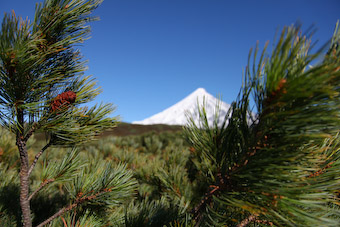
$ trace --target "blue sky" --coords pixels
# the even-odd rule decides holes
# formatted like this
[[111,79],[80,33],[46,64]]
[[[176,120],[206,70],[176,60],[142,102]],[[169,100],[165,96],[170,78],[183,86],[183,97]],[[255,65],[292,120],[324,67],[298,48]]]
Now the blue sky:
[[[98,80],[98,84],[104,91],[97,97],[96,102],[110,102],[118,107],[114,115],[120,115],[122,121],[129,122],[141,120],[161,111],[179,101],[199,87],[203,87],[213,95],[222,95],[223,101],[230,103],[236,98],[242,82],[242,70],[246,66],[249,49],[259,41],[261,49],[268,39],[271,45],[276,32],[282,29],[286,25],[290,25],[298,21],[302,23],[303,31],[313,24],[318,29],[312,40],[319,40],[320,45],[328,41],[333,32],[336,21],[340,18],[340,0],[287,0],[283,1],[271,0],[246,1],[208,0],[105,0],[101,6],[93,13],[102,19],[92,24],[92,38],[84,43],[81,49],[88,62],[89,70],[85,73],[93,76]],[[13,8],[17,15],[33,19],[35,4],[39,0],[0,0],[1,20],[4,12],[10,12]]]

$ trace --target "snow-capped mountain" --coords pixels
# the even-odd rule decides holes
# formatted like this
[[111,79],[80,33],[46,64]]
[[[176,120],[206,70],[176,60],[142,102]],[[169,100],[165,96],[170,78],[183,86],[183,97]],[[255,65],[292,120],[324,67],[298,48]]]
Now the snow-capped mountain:
[[192,116],[196,123],[198,123],[198,103],[201,108],[204,102],[208,119],[209,125],[212,125],[214,119],[216,106],[218,102],[220,111],[219,116],[219,121],[222,122],[229,109],[230,105],[224,102],[220,101],[216,98],[210,94],[203,88],[199,88],[185,98],[177,103],[161,112],[143,120],[139,121],[131,122],[134,124],[142,124],[146,125],[157,124],[180,125],[186,125],[188,122],[188,116]]

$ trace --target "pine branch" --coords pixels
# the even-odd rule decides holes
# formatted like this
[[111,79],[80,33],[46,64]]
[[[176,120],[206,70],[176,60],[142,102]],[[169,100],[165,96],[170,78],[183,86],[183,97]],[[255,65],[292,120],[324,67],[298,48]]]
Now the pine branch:
[[[329,201],[334,199],[334,193],[339,182],[336,169],[339,164],[339,143],[334,144],[326,154],[324,144],[325,138],[331,138],[339,129],[339,89],[337,85],[340,79],[339,62],[322,62],[311,68],[306,67],[321,53],[310,54],[308,50],[312,43],[305,37],[299,37],[299,29],[292,27],[283,30],[278,43],[271,56],[266,59],[263,51],[257,69],[255,65],[256,61],[254,56],[253,76],[247,66],[245,81],[238,98],[233,104],[226,128],[208,127],[204,109],[200,110],[202,127],[198,127],[192,122],[187,133],[197,156],[196,167],[200,173],[199,180],[204,180],[210,187],[193,210],[194,219],[197,227],[204,216],[208,217],[213,224],[228,223],[231,219],[242,220],[239,225],[243,226],[253,222],[281,225],[307,225],[318,223],[318,225],[333,225],[340,214],[338,210],[329,208]],[[249,109],[249,93],[253,93],[258,112],[256,118],[249,123],[247,116]],[[219,173],[229,181],[224,189],[222,184],[216,181]],[[264,216],[266,220],[255,220],[254,214]],[[236,213],[229,213],[227,209],[236,209]],[[245,212],[253,214],[247,218]],[[331,141],[339,141],[337,136]]]
[[325,173],[325,172],[327,169],[332,167],[332,164],[334,164],[334,161],[331,161],[331,162],[327,164],[327,165],[315,172],[310,174],[307,178],[310,178],[319,176],[321,174]]
[[[249,157],[255,155],[256,151],[252,152],[248,152],[246,156],[243,161],[239,162],[242,164],[236,164],[230,169],[226,175],[222,176],[222,174],[218,173],[216,177],[218,179],[216,184],[208,186],[210,187],[209,191],[205,193],[202,200],[200,202],[192,211],[194,218],[195,222],[196,222],[195,226],[200,226],[201,220],[203,216],[202,215],[207,204],[211,203],[212,201],[213,196],[217,196],[222,192],[231,192],[231,191],[236,189],[237,185],[233,182],[232,181],[230,176],[234,173],[240,168],[246,165],[248,162]],[[243,190],[245,189],[238,188],[238,191]]]
[[212,200],[213,196],[217,196],[220,192],[224,191],[228,191],[232,190],[233,185],[230,181],[230,177],[228,176],[224,176],[224,177],[219,173],[217,176],[218,182],[214,185],[210,185],[209,188],[211,188],[204,196],[203,198],[198,205],[194,208],[192,212],[196,223],[195,226],[200,226],[202,219],[203,212],[205,208]]
[[38,128],[39,130],[39,126],[38,123],[35,122],[31,128],[27,133],[23,140],[25,142],[29,141],[28,140],[33,134]]
[[[250,157],[256,154],[256,150],[252,152],[247,152],[246,155],[240,163],[241,164],[236,164],[228,171],[228,175],[222,176],[221,173],[217,174],[217,179],[219,179],[217,183],[215,185],[211,185],[209,186],[210,190],[203,196],[203,198],[198,205],[194,208],[192,212],[196,223],[195,226],[200,226],[201,221],[203,216],[202,216],[205,208],[208,204],[212,202],[212,200],[213,196],[217,196],[222,192],[229,192],[233,190],[235,190],[236,185],[232,181],[230,176],[248,163]],[[245,189],[238,188],[238,191],[243,190]]]
[[84,211],[81,215],[77,215],[77,211],[75,210],[74,212],[70,212],[60,217],[60,219],[56,219],[49,225],[56,226],[66,226],[64,227],[71,226],[82,226],[86,227],[95,226],[109,226],[108,224],[104,224],[98,216],[89,210]]
[[[78,44],[89,38],[90,28],[87,22],[98,20],[90,14],[101,4],[102,0],[46,0],[42,3],[37,4],[33,22],[17,17],[14,13],[5,15],[0,30],[0,47],[3,51],[0,55],[0,124],[16,134],[21,164],[20,169],[20,204],[23,217],[22,222],[25,227],[32,227],[30,200],[41,190],[56,181],[66,182],[74,178],[78,169],[83,166],[76,157],[76,152],[73,152],[63,160],[61,164],[56,163],[45,165],[42,174],[43,181],[33,193],[29,195],[29,178],[39,159],[50,145],[74,146],[86,141],[105,130],[114,126],[116,120],[107,116],[114,110],[110,105],[102,105],[98,107],[94,107],[87,111],[77,107],[92,100],[100,93],[100,89],[95,89],[95,84],[91,78],[82,76],[86,66],[79,51],[75,49]],[[30,138],[37,130],[52,134],[52,138],[35,156],[30,166],[26,144]],[[65,103],[65,108],[58,108]],[[72,209],[72,205],[64,209]]]
[[56,213],[38,225],[36,226],[38,227],[42,227],[47,224],[54,220],[56,218],[60,216],[69,211],[70,211],[78,206],[78,204],[76,203],[74,203],[70,205],[61,209]]
[[92,195],[85,196],[81,194],[78,194],[77,199],[70,205],[61,209],[53,215],[38,225],[37,227],[42,227],[47,224],[49,223],[56,218],[59,217],[65,213],[70,211],[80,205],[86,202],[94,200],[99,196],[106,193],[111,191],[111,189],[103,189],[103,190],[96,193]]
[[256,220],[257,219],[257,215],[251,214],[253,215],[251,215],[245,219],[240,222],[237,226],[238,227],[245,227],[250,223]]
[[45,180],[45,181],[41,183],[39,187],[29,196],[28,200],[30,201],[34,196],[34,195],[38,193],[42,188],[50,183],[54,182],[56,180],[53,178],[51,179]]
[[266,220],[261,220],[257,217],[260,216],[256,214],[252,214],[250,215],[246,218],[241,221],[237,226],[238,227],[244,227],[248,226],[251,222],[255,222],[260,224],[272,226],[275,225],[271,222]]
[[37,162],[40,157],[44,152],[46,149],[52,145],[51,141],[45,145],[40,151],[40,152],[37,153],[34,160],[33,161],[30,167],[28,173],[28,175],[29,177],[32,172]]

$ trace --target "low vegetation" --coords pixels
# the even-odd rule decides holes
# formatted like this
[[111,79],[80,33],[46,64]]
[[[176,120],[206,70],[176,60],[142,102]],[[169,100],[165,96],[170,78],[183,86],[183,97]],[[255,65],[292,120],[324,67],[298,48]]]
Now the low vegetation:
[[[132,174],[138,186],[130,197],[126,198],[119,207],[106,208],[105,211],[90,203],[83,206],[76,212],[87,212],[83,220],[96,220],[100,223],[105,215],[105,223],[111,226],[121,225],[132,226],[140,226],[141,222],[148,226],[161,226],[161,224],[176,220],[178,216],[190,207],[187,203],[192,196],[188,194],[188,201],[180,201],[177,194],[184,194],[189,193],[188,188],[179,188],[181,184],[189,181],[187,170],[190,166],[190,151],[188,142],[184,138],[183,131],[175,127],[175,132],[166,131],[172,127],[168,126],[165,130],[153,131],[137,135],[123,136],[104,136],[97,140],[77,148],[70,160],[82,163],[89,163],[94,166],[99,162],[105,161],[111,165],[113,169],[126,167]],[[18,175],[19,165],[17,151],[13,136],[5,130],[1,128],[0,143],[1,182],[0,189],[0,220],[6,226],[21,225],[21,217],[18,199],[19,194]],[[53,184],[38,193],[32,202],[34,220],[32,225],[37,225],[60,209],[68,204],[68,188],[61,184]],[[47,163],[63,163],[70,149],[57,148],[46,151],[44,159],[38,162],[34,173],[31,179],[33,188],[39,186],[46,178],[43,171]],[[29,154],[46,142],[42,138],[32,140],[28,147]],[[72,220],[81,221],[71,215],[57,219],[54,225],[58,226],[67,221],[71,224]],[[131,134],[135,134],[135,127],[140,128],[144,126],[129,125]],[[181,210],[176,204],[181,204]],[[144,130],[148,131],[148,125]],[[169,183],[170,178],[173,184]],[[125,133],[129,134],[124,128]]]

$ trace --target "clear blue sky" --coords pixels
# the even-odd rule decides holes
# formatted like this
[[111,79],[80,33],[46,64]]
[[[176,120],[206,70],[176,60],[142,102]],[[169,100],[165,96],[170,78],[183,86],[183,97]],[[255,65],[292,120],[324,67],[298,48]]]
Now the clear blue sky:
[[[96,102],[110,102],[118,106],[115,115],[120,115],[123,121],[129,122],[146,118],[176,103],[199,87],[203,87],[213,95],[221,94],[224,101],[230,103],[236,98],[242,81],[242,69],[246,66],[249,49],[255,45],[258,39],[261,49],[267,40],[273,41],[276,31],[286,25],[290,25],[298,21],[302,23],[304,29],[314,24],[318,30],[313,40],[319,40],[320,45],[328,41],[333,32],[336,21],[340,18],[340,0],[287,0],[283,1],[271,0],[234,1],[220,0],[105,0],[101,6],[93,13],[102,19],[92,24],[92,38],[86,42],[82,48],[82,52],[89,61],[87,74],[94,75],[103,90],[102,94],[97,97]],[[10,12],[13,8],[18,16],[33,18],[36,0],[0,0],[1,20],[4,12]]]

